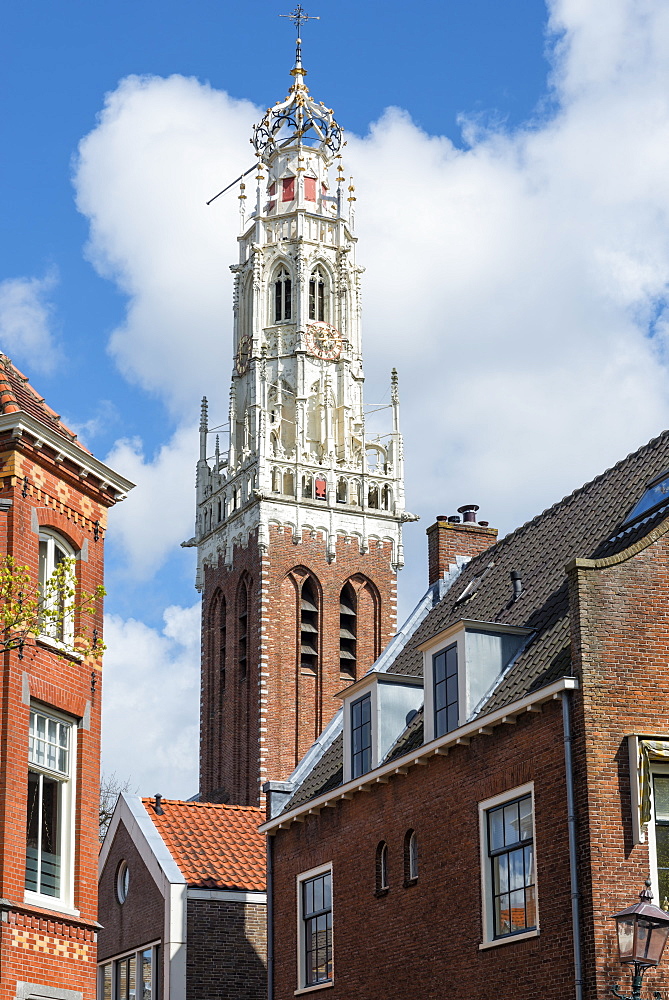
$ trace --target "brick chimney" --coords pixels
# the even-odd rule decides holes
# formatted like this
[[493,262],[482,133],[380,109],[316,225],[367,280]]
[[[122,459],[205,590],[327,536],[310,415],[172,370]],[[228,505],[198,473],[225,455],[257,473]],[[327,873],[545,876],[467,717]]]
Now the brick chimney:
[[497,541],[498,530],[488,526],[488,522],[476,522],[476,512],[479,508],[475,505],[466,505],[458,509],[458,514],[462,514],[462,519],[458,516],[438,515],[435,523],[426,530],[428,538],[428,562],[429,584],[431,585],[447,573],[450,566],[456,564],[456,557],[475,557]]

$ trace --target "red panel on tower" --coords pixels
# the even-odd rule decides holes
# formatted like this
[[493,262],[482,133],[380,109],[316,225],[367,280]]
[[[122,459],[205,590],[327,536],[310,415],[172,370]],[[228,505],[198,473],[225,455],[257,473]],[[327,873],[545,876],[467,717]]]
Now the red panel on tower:
[[315,202],[316,200],[316,178],[310,177],[304,177],[305,200]]
[[317,499],[326,499],[326,491],[327,483],[325,479],[319,477],[315,479],[315,495]]
[[289,177],[282,180],[282,200],[284,202],[293,200],[295,196],[295,177]]

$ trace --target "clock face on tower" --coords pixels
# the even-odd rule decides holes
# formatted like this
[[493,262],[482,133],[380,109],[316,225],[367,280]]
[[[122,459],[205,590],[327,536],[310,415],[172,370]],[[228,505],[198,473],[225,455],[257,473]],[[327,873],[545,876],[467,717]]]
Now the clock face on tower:
[[340,333],[332,325],[322,322],[308,324],[306,332],[307,348],[310,354],[325,360],[336,360],[340,357],[342,348],[342,341]]
[[252,340],[250,336],[244,335],[240,340],[235,362],[237,373],[241,375],[245,374],[249,367],[251,358]]

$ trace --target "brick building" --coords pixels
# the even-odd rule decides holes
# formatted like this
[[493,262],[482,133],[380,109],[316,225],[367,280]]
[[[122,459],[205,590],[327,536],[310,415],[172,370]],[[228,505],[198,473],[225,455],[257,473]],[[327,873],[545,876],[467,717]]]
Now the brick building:
[[74,586],[77,595],[92,593],[102,584],[107,510],[133,486],[90,455],[5,356],[0,354],[0,546],[3,557],[10,556],[30,573],[30,589],[45,587],[59,563],[68,568],[53,599],[59,603],[55,620],[42,619],[40,635],[29,634],[16,649],[6,632],[3,637],[0,696],[0,999],[7,1000],[38,998],[57,1000],[90,1000],[95,996],[101,665],[100,655],[83,656],[75,651],[78,636],[87,636],[91,648],[102,638],[102,606],[98,600],[92,614],[64,595],[67,586]]
[[[476,527],[441,518],[429,529],[431,588],[371,672],[341,691],[343,709],[281,789],[268,789],[269,899],[272,908],[270,998],[284,1000],[304,992],[323,992],[334,1000],[356,996],[440,998],[452,990],[471,1000],[487,995],[596,999],[628,973],[618,963],[612,914],[635,901],[649,873],[656,903],[669,907],[669,431],[466,563]],[[648,974],[648,987],[669,989],[669,962]]]
[[[360,303],[361,268],[357,263],[353,220],[354,188],[345,184],[341,155],[341,130],[332,113],[308,95],[299,41],[289,98],[269,110],[253,136],[259,162],[254,212],[242,220],[238,262],[234,266],[234,363],[229,402],[229,442],[224,451],[209,429],[208,404],[203,401],[197,483],[196,534],[187,544],[198,548],[197,585],[203,596],[200,797],[206,800],[258,805],[263,781],[285,779],[339,707],[336,692],[368,669],[394,633],[396,618],[396,573],[403,563],[401,524],[412,517],[404,511],[403,462],[397,375],[391,378],[388,433],[371,435],[365,428]],[[247,200],[241,184],[240,205]]]
[[100,854],[100,920],[98,997],[102,1000],[201,1000],[266,1000],[266,935],[265,840],[257,830],[263,816],[258,808],[160,799],[141,799],[123,793],[119,799]]

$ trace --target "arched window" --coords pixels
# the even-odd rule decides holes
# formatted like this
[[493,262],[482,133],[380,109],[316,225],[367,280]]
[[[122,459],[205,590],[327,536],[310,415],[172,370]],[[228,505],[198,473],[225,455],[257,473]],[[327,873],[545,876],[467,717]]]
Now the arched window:
[[342,590],[340,596],[340,675],[345,679],[355,679],[357,659],[356,653],[357,639],[357,596],[351,584],[347,583]]
[[412,884],[418,879],[418,861],[417,838],[414,829],[408,829],[405,835],[404,842],[404,882],[405,886]]
[[294,496],[294,477],[292,472],[286,471],[283,476],[283,493],[288,496]]
[[336,501],[339,503],[347,503],[348,499],[348,484],[346,478],[340,477],[337,483]]
[[238,661],[239,675],[241,679],[245,678],[247,674],[248,625],[248,588],[245,582],[242,582],[238,594],[238,608],[237,612],[238,620]]
[[389,887],[388,876],[388,846],[385,841],[381,841],[377,846],[376,853],[375,876],[376,890],[377,894],[386,893]]
[[302,475],[302,496],[307,499],[311,499],[313,495],[313,484],[312,477],[307,475]]
[[74,553],[70,546],[55,532],[44,530],[39,535],[38,583],[42,610],[40,625],[42,634],[52,639],[70,645],[74,639],[74,611],[73,604],[75,579],[73,563]]
[[319,265],[312,271],[309,282],[309,319],[319,321],[325,321],[326,317],[326,281],[324,273]]
[[300,661],[301,669],[315,674],[317,669],[319,628],[318,599],[313,581],[308,578],[302,584],[300,599]]
[[290,275],[286,267],[281,267],[274,284],[274,322],[278,323],[290,320],[292,315],[292,284]]
[[383,508],[385,510],[390,510],[392,506],[392,491],[390,485],[385,485],[382,492]]
[[371,508],[378,509],[379,505],[379,493],[377,485],[370,485],[368,492],[368,506]]
[[221,697],[225,691],[226,677],[227,635],[227,611],[225,598],[221,596],[217,609],[217,620],[215,624],[218,633],[217,637],[218,643],[218,663]]

